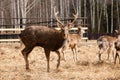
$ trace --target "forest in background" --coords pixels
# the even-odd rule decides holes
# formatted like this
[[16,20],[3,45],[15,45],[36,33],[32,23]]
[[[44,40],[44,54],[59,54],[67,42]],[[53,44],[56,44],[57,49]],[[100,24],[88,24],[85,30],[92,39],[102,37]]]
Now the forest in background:
[[[79,21],[78,19],[77,24],[85,23],[89,30],[87,31],[91,34],[112,34],[115,29],[119,29],[120,27],[120,1],[118,0],[0,0],[0,28],[7,28],[12,27],[16,28],[25,27],[27,23],[28,24],[35,25],[35,24],[44,25],[49,25],[53,26],[54,24],[54,16],[53,9],[56,5],[56,7],[59,12],[59,16],[61,20],[65,23],[69,20],[71,20],[73,16],[71,15],[74,13],[78,12],[79,16],[78,14]],[[85,22],[84,19],[87,19]]]

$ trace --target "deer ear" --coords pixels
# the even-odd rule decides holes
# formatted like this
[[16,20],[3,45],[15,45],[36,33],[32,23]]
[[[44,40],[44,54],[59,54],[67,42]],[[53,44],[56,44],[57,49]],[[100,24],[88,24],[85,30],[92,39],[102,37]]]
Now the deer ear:
[[116,33],[118,33],[118,30],[115,30]]

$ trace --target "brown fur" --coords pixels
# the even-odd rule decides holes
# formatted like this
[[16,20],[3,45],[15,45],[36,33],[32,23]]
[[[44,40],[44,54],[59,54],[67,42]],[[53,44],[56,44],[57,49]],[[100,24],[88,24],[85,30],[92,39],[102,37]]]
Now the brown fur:
[[49,73],[49,65],[50,51],[55,51],[57,54],[59,58],[58,61],[57,68],[59,67],[60,63],[60,54],[58,50],[61,46],[62,47],[63,44],[65,40],[64,30],[63,29],[60,31],[56,30],[52,28],[49,28],[45,26],[31,26],[27,27],[25,30],[24,29],[20,35],[21,41],[24,43],[25,47],[22,51],[22,53],[24,57],[26,64],[26,69],[30,69],[29,68],[28,56],[29,54],[35,46],[40,46],[44,48],[45,53],[47,60],[47,70]]
[[99,36],[98,41],[97,39],[99,49],[100,49],[98,53],[99,55],[99,62],[101,62],[101,54],[102,54],[107,51],[108,55],[107,59],[109,60],[109,56],[111,56],[108,54],[113,53],[113,61],[114,59],[114,52],[115,54],[114,44],[117,39],[118,38],[114,37],[105,35],[100,37]]
[[119,65],[120,63],[120,39],[119,39],[115,42],[115,46],[116,52],[115,57],[114,64],[116,64],[117,56],[119,60]]
[[63,57],[65,61],[66,60],[64,55],[66,50],[68,49],[66,48],[70,48],[72,50],[73,56],[74,61],[77,61],[78,47],[78,45],[81,40],[81,29],[82,28],[78,27],[78,33],[76,34],[70,34],[69,32],[65,34],[67,35],[66,38],[67,36],[66,41],[66,42],[62,48],[61,51],[63,53]]
[[117,35],[117,39],[115,43],[114,43],[116,51],[114,62],[114,64],[116,64],[117,56],[119,60],[119,65],[120,63],[120,30],[115,30],[116,34],[117,33],[116,37]]
[[[57,50],[62,47],[65,41],[66,37],[65,33],[66,31],[65,27],[62,22],[58,19],[58,15],[57,17],[58,12],[55,11],[55,7],[54,9],[54,12],[55,18],[57,21],[57,25],[60,29],[59,31],[55,29],[44,26],[30,26],[25,29],[25,31],[24,29],[20,35],[21,41],[24,43],[25,47],[22,51],[22,53],[24,57],[26,64],[26,69],[29,69],[29,65],[28,56],[29,54],[35,46],[39,46],[43,48],[44,48],[45,53],[47,60],[47,72],[49,72],[49,66],[50,52],[52,51],[56,52],[58,56],[58,60],[57,67],[58,68],[60,64],[60,52]],[[77,15],[74,15],[75,19],[74,18],[73,23],[76,19]]]
[[[108,54],[108,58],[107,58],[109,61],[109,54],[112,53],[113,53],[113,59],[115,63],[116,61],[117,56],[119,56],[118,52],[119,52],[118,48],[119,50],[119,45],[116,44],[119,44],[120,36],[120,30],[115,30],[115,35],[116,33],[115,37],[111,36],[109,36],[105,35],[98,38],[97,43],[98,41],[98,46],[100,50],[99,51],[99,62],[101,62],[101,54],[105,52],[106,50]],[[115,58],[114,56],[115,54]]]

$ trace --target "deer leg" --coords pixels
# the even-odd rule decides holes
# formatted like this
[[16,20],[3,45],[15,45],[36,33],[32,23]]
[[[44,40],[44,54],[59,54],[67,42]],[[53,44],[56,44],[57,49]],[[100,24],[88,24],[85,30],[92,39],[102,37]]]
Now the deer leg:
[[76,45],[75,50],[76,56],[76,60],[78,60],[77,56],[78,52],[78,49]]
[[76,62],[77,58],[76,48],[76,44],[74,43],[72,43],[68,46],[71,48],[73,55],[74,62]]
[[72,48],[71,48],[73,55],[74,62],[76,62],[75,57],[74,49]]
[[64,56],[65,52],[61,52],[63,53],[63,60],[66,61],[65,56],[65,54]]
[[112,53],[113,60],[114,62],[115,57],[116,49],[114,49]]
[[57,70],[59,68],[60,64],[60,57],[61,59],[60,52],[58,51],[54,51],[57,53],[58,57]]
[[105,51],[103,49],[100,49],[99,53],[98,51],[99,56],[98,54],[100,64],[101,62],[101,54]]
[[64,45],[61,50],[61,51],[63,55],[63,60],[66,61],[65,57],[64,53],[65,55],[66,47]]
[[111,50],[109,48],[108,51],[108,55],[107,60],[109,60],[109,58]]
[[119,57],[119,65],[120,63],[120,55]]
[[101,54],[99,54],[99,62],[101,62]]
[[33,48],[29,48],[25,47],[22,51],[22,53],[24,57],[26,65],[26,69],[29,69],[29,65],[28,56],[30,52],[31,52]]
[[120,56],[118,52],[119,63],[120,65]]
[[45,54],[47,61],[47,72],[49,72],[49,67],[50,69],[49,64],[50,54],[50,50],[44,49],[45,50]]
[[115,64],[116,64],[116,60],[118,55],[118,52],[116,52],[114,63]]

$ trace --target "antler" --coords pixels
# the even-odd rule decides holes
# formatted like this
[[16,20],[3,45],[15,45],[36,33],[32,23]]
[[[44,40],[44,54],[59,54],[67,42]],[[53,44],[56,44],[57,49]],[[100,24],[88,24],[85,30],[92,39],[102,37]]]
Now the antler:
[[74,18],[75,19],[71,22],[72,24],[77,20],[78,16],[78,12],[75,14],[73,14]]
[[[57,15],[58,15],[59,12],[57,10],[57,13],[55,8],[57,7],[54,7],[54,12],[55,18],[59,24],[59,27],[61,27],[63,26],[63,23],[59,20]],[[62,26],[60,26],[60,25],[61,25]]]

